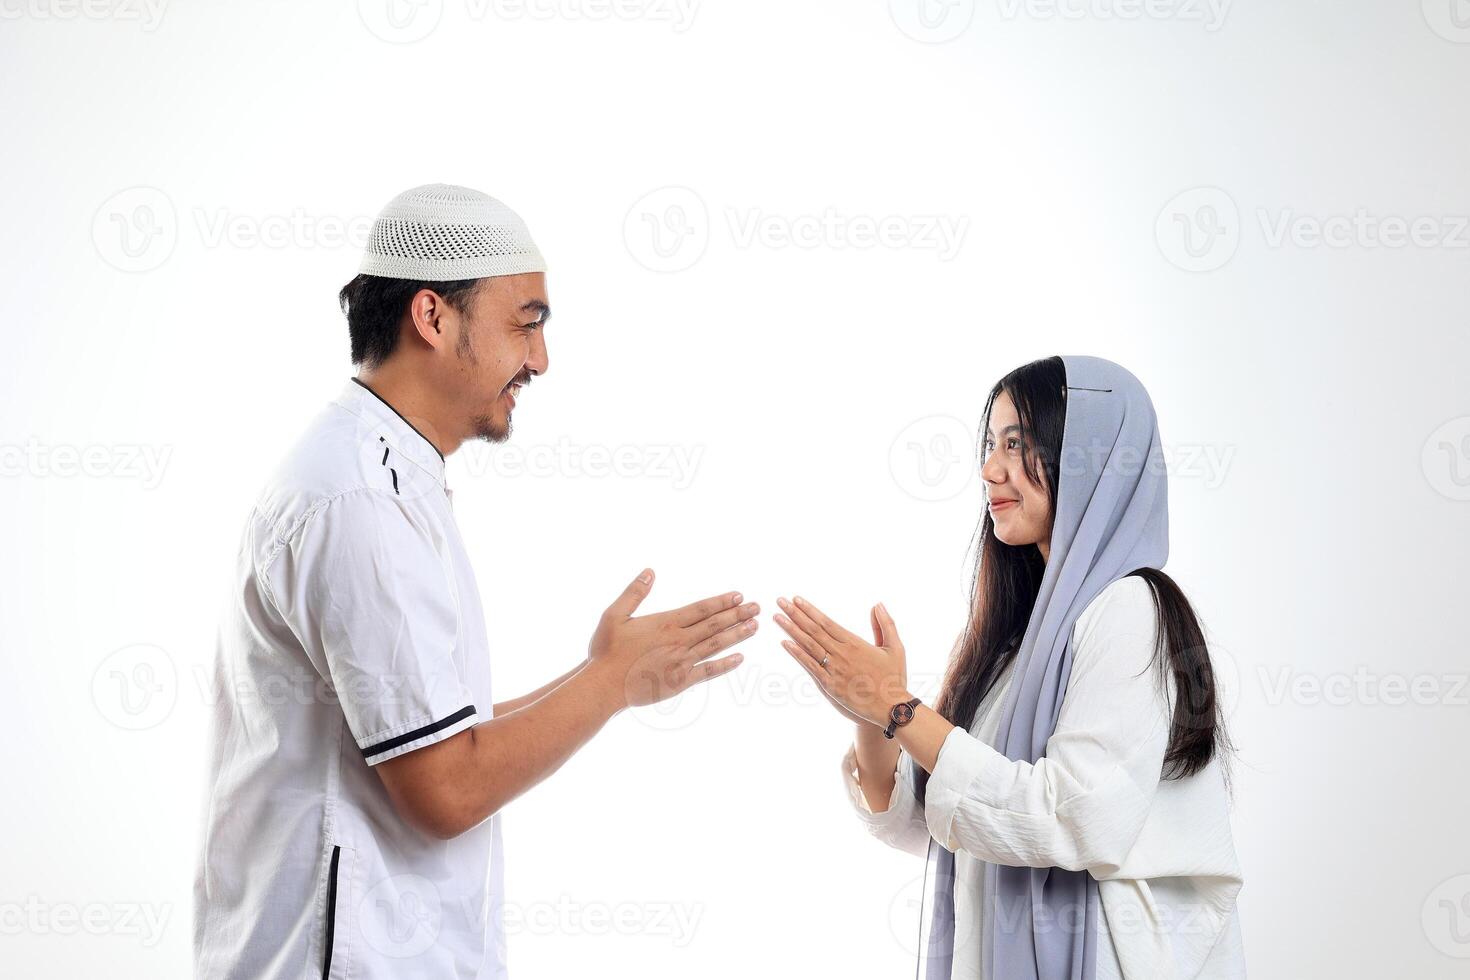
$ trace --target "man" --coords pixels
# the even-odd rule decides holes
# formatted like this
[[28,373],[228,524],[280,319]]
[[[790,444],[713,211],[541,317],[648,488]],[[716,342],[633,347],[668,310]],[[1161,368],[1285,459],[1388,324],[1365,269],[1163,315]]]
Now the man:
[[218,650],[211,777],[203,852],[195,887],[195,970],[200,978],[506,977],[499,809],[558,768],[622,708],[659,701],[735,668],[741,656],[714,656],[755,632],[757,607],[728,592],[667,613],[633,616],[653,584],[651,569],[639,574],[603,614],[581,665],[524,697],[493,703],[487,633],[470,563],[452,513],[444,460],[468,439],[506,440],[518,395],[549,366],[544,331],[550,313],[542,259],[521,219],[496,200],[470,189],[433,184],[398,195],[377,218],[359,275],[340,291],[358,374],[316,419],[266,485],[245,530]]

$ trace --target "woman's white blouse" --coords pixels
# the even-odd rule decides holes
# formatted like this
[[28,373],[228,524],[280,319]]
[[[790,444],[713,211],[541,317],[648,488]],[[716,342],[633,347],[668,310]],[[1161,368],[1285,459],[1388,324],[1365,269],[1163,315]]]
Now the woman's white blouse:
[[1235,903],[1242,881],[1229,824],[1227,791],[1219,759],[1192,777],[1170,780],[1160,778],[1170,728],[1172,685],[1166,689],[1154,664],[1155,608],[1150,587],[1136,576],[1110,584],[1084,611],[1073,628],[1073,671],[1045,757],[1032,764],[1010,760],[993,748],[1003,701],[1012,679],[1009,667],[980,707],[976,735],[956,726],[943,744],[921,805],[903,775],[903,758],[887,810],[873,814],[860,791],[853,748],[843,758],[843,776],[849,799],[872,834],[885,843],[923,857],[931,838],[955,853],[956,947],[952,977],[983,980],[980,918],[984,863],[1086,870],[1098,881],[1103,915],[1100,925],[1098,979],[1237,978],[1246,974]]

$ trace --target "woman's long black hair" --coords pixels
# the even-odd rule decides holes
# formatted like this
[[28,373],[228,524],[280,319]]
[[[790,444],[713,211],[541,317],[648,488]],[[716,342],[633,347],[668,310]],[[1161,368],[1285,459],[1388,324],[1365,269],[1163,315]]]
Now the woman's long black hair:
[[[934,709],[953,724],[968,730],[981,703],[1018,652],[1036,600],[1046,566],[1036,545],[1011,546],[997,539],[988,508],[980,523],[969,618],[962,638],[947,671]],[[1148,583],[1156,606],[1157,634],[1154,660],[1161,684],[1169,676],[1174,682],[1171,730],[1163,762],[1163,778],[1183,778],[1203,770],[1215,755],[1229,749],[1214,675],[1202,629],[1190,603],[1175,582],[1161,570],[1144,568],[1130,572]],[[1030,480],[1045,488],[1055,510],[1058,462],[1062,451],[1066,409],[1066,370],[1060,356],[1028,363],[1003,377],[988,394],[981,436],[983,443],[995,398],[1004,390],[1013,402],[1019,418],[1023,466]],[[928,774],[916,766],[917,792],[922,800]]]

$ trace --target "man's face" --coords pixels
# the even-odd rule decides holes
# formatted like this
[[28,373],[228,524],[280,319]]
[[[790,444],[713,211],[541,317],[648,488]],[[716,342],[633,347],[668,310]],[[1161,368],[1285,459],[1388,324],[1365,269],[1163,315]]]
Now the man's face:
[[471,436],[495,443],[507,440],[511,432],[511,416],[518,394],[533,376],[542,374],[548,369],[548,354],[543,331],[550,312],[543,272],[488,278],[473,292],[462,314],[456,315],[455,387]]

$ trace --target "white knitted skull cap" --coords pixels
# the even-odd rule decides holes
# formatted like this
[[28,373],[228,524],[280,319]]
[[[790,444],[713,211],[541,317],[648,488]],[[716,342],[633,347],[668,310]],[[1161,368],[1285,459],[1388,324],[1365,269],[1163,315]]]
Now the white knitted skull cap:
[[407,190],[390,200],[373,223],[359,273],[385,277],[436,282],[502,276],[545,271],[546,265],[523,220],[503,203],[479,191],[455,185],[429,184]]

